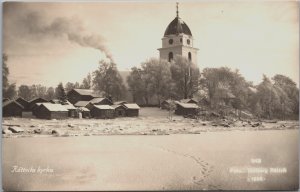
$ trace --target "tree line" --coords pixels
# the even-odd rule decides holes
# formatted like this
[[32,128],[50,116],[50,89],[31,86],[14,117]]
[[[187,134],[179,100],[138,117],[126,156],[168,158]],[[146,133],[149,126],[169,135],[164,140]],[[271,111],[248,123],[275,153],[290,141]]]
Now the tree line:
[[299,114],[299,90],[296,84],[293,80],[286,76],[278,74],[271,78],[264,75],[261,83],[254,85],[243,77],[238,70],[234,71],[227,67],[213,68],[204,68],[201,74],[198,67],[192,63],[185,57],[177,56],[170,62],[153,58],[144,62],[138,67],[133,67],[126,79],[128,85],[126,88],[116,64],[111,62],[100,61],[98,69],[86,76],[81,83],[77,82],[73,83],[69,82],[64,85],[60,83],[55,87],[47,87],[39,84],[35,85],[21,85],[17,88],[15,84],[10,84],[8,80],[9,70],[7,66],[7,57],[4,53],[3,58],[3,97],[9,98],[22,97],[27,100],[40,97],[50,100],[53,99],[61,99],[66,100],[65,96],[68,91],[74,88],[92,89],[96,92],[106,97],[110,97],[114,100],[119,100],[123,99],[130,93],[134,102],[147,105],[153,100],[159,105],[163,100],[168,99],[178,100],[188,98],[195,98],[202,102],[200,105],[212,110],[226,109],[233,109],[237,111],[246,111],[260,118],[297,119]]
[[47,87],[40,84],[26,85],[23,84],[17,87],[16,88],[16,84],[10,84],[8,80],[9,74],[9,69],[7,65],[8,58],[6,54],[3,54],[3,97],[6,98],[13,99],[17,97],[21,97],[29,101],[30,100],[39,97],[49,100],[56,99],[62,100],[66,100],[66,93],[71,90],[76,88],[79,89],[94,89],[98,93],[106,97],[112,97],[116,100],[122,99],[125,96],[126,88],[120,75],[115,63],[110,62],[100,61],[98,69],[92,73],[88,73],[81,83],[77,82],[73,83],[68,81],[64,86],[61,82],[55,87]]
[[199,68],[195,65],[183,57],[176,57],[172,63],[166,61],[153,58],[141,64],[141,67],[133,67],[130,74],[127,79],[129,90],[132,94],[134,101],[141,101],[148,105],[151,98],[156,98],[158,104],[165,99],[176,99],[189,98],[193,96],[199,89],[199,83],[200,75]]
[[158,104],[165,99],[172,99],[176,100],[190,98],[196,98],[200,103],[200,107],[204,106],[208,109],[217,111],[229,109],[232,109],[239,113],[242,111],[251,113],[257,117],[271,119],[275,118],[282,119],[298,119],[299,113],[299,90],[295,82],[287,76],[277,74],[271,79],[264,75],[262,82],[257,85],[253,85],[253,83],[248,81],[240,74],[238,70],[234,71],[227,67],[213,68],[204,68],[200,74],[199,68],[192,63],[186,58],[178,56],[172,62],[168,62],[156,59],[151,59],[141,64],[141,67],[133,67],[130,74],[127,79],[129,88],[134,100],[148,104],[150,98],[155,98]]

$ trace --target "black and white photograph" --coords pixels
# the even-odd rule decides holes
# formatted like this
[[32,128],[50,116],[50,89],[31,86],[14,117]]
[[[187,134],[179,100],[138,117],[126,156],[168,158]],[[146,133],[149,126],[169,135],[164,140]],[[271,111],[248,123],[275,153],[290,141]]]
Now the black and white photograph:
[[45,2],[11,1],[2,2],[2,191],[169,191],[272,190],[298,191],[299,184],[299,1],[278,1],[256,0],[235,1],[231,0],[209,1],[99,1],[49,1]]

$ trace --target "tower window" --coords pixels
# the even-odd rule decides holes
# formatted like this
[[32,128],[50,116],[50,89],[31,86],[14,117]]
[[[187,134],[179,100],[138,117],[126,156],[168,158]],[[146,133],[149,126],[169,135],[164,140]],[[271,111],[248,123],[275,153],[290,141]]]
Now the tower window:
[[169,52],[169,59],[168,59],[170,63],[173,59],[173,52]]
[[173,39],[169,39],[169,44],[173,44]]
[[190,62],[192,60],[192,56],[190,51],[188,54],[188,58]]
[[191,40],[187,39],[187,44],[190,45],[190,41]]

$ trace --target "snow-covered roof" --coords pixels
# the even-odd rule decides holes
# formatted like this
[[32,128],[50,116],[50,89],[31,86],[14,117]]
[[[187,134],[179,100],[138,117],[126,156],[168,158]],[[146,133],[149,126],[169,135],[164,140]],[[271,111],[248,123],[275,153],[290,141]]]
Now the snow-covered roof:
[[119,105],[128,103],[125,101],[116,101],[115,100],[114,105]]
[[188,103],[176,102],[177,104],[184,108],[198,108],[198,105],[194,103]]
[[89,101],[79,101],[75,103],[74,106],[79,107],[86,107],[89,103]]
[[87,112],[91,110],[87,109],[89,108],[83,107],[78,108],[82,111],[87,111]]
[[44,103],[36,103],[34,104],[32,109],[36,109],[42,104]]
[[118,105],[114,104],[116,105],[111,105],[111,107],[115,109],[119,107],[121,107],[126,108],[124,106],[119,104]]
[[114,109],[114,108],[108,105],[95,105],[93,106],[99,109]]
[[59,104],[46,103],[42,103],[41,106],[43,106],[50,111],[68,111],[63,105]]
[[69,105],[64,105],[62,106],[69,110],[76,109],[76,107],[75,107],[71,104],[67,104]]
[[95,104],[100,102],[104,100],[109,100],[106,98],[95,98],[91,100],[88,102]]
[[39,102],[40,103],[45,102],[49,102],[45,99],[41,98],[35,98],[27,102],[31,103],[35,102],[35,103]]
[[128,109],[140,109],[140,108],[137,104],[133,103],[129,104],[122,104]]
[[88,89],[73,89],[74,91],[81,95],[89,95],[93,97],[99,97],[99,94],[95,93],[94,90]]
[[52,103],[57,104],[61,103],[59,102],[61,101],[57,99],[53,99],[49,101]]
[[190,99],[183,99],[179,101],[182,103],[188,103],[192,101],[197,103],[198,101],[197,100],[193,98],[188,98]]

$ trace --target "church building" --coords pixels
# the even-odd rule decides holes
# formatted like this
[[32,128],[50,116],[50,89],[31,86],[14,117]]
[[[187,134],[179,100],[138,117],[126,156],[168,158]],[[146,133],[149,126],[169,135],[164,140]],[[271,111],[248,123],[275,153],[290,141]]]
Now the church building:
[[179,55],[188,58],[193,64],[197,65],[197,53],[198,49],[193,47],[193,37],[191,31],[186,23],[179,17],[178,4],[178,2],[176,8],[177,8],[176,15],[175,19],[169,24],[165,31],[164,36],[162,39],[162,48],[158,49],[160,53],[160,59],[166,60],[170,62],[174,59],[176,55]]

